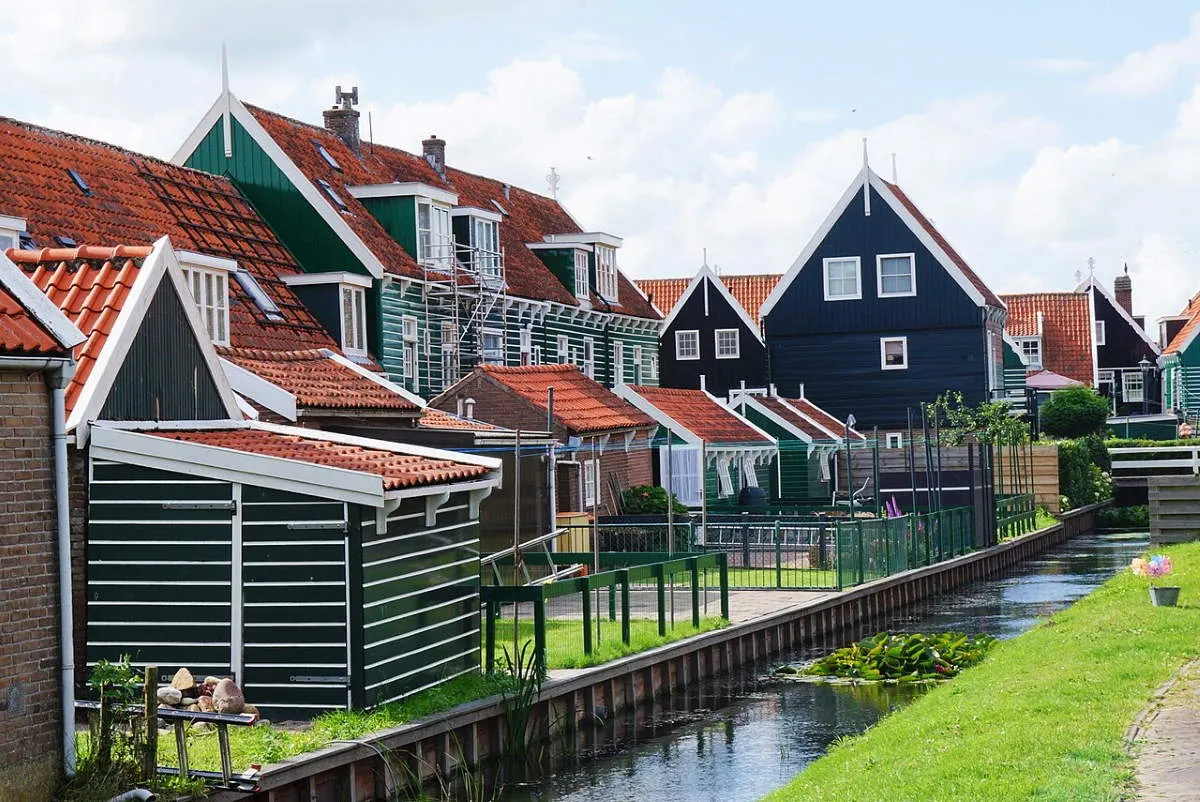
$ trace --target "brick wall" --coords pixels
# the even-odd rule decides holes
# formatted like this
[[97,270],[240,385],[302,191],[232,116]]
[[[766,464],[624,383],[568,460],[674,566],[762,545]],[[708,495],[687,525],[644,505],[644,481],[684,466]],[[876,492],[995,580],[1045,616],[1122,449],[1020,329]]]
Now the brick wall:
[[0,657],[0,798],[7,800],[48,800],[56,784],[61,762],[58,675],[61,656],[58,641],[57,572],[52,449],[50,420],[50,395],[40,372],[0,371],[0,637],[3,641]]
[[[641,437],[635,441],[628,453],[624,449],[623,440],[613,440],[600,457],[601,486],[598,510],[600,515],[616,515],[619,511],[613,491],[614,484],[621,490],[635,486],[653,484],[652,455],[644,431]],[[558,481],[558,509],[565,511],[578,511],[580,506],[580,468],[572,463],[559,466]],[[584,461],[592,458],[589,453],[581,453],[575,458]]]

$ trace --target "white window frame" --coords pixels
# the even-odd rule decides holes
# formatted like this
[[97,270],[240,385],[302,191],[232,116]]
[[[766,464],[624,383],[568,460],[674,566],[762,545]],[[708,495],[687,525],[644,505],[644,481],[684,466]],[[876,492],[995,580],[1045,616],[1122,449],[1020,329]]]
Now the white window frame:
[[[852,257],[832,257],[823,259],[823,279],[824,301],[858,300],[862,298],[861,257],[854,256]],[[855,272],[856,291],[852,294],[833,295],[830,291],[830,266],[836,263],[853,263]]]
[[[1042,351],[1042,337],[1024,337],[1015,339],[1021,355],[1025,360],[1028,367],[1039,369],[1043,368]],[[1035,346],[1033,355],[1026,348],[1030,345]]]
[[[740,330],[736,328],[728,329],[716,329],[714,332],[714,342],[716,359],[736,359],[740,358]],[[732,351],[722,349],[722,334],[732,334],[733,338],[733,346]]]
[[613,345],[613,358],[612,375],[614,384],[623,384],[625,379],[624,358],[624,343],[620,340],[614,340]]
[[598,243],[595,246],[597,282],[597,293],[607,300],[616,302],[618,298],[618,286],[616,256],[616,248]]
[[418,321],[415,316],[406,315],[401,318],[402,328],[403,375],[406,380],[417,380],[418,368],[418,346],[419,338]]
[[569,339],[567,335],[557,335],[556,340],[556,358],[559,364],[566,364],[570,362]]
[[[877,272],[877,294],[880,298],[903,297],[911,297],[916,295],[915,253],[896,253],[892,254],[880,254],[876,256]],[[884,291],[882,268],[884,259],[908,259],[909,266],[910,290],[902,292],[888,292]]]
[[1140,370],[1126,370],[1121,373],[1122,399],[1123,403],[1142,403],[1145,398],[1145,385],[1144,378]]
[[583,345],[583,356],[580,367],[581,371],[590,378],[595,379],[595,339],[592,337],[585,337]]
[[[453,256],[453,239],[450,208],[426,198],[417,198],[415,206],[416,226],[417,261],[422,265],[447,269]],[[427,209],[429,218],[428,225],[422,223],[422,209]]]
[[588,252],[577,249],[574,252],[574,293],[577,298],[586,299],[590,298],[590,258]]
[[473,267],[479,276],[488,281],[497,282],[502,279],[501,258],[501,250],[499,234],[499,222],[478,217],[471,217],[471,223],[475,260]]
[[217,345],[226,346],[230,344],[229,335],[229,290],[228,281],[231,270],[223,267],[212,267],[180,261],[180,265],[191,294],[212,342]]
[[644,371],[643,358],[643,347],[637,343],[632,346],[633,382],[636,386],[641,384]]
[[[506,344],[503,330],[491,328],[484,328],[480,335],[480,360],[484,364],[506,365]],[[498,339],[499,345],[499,355],[498,359],[494,356],[488,357],[488,350],[497,350],[488,348],[487,343],[489,338],[494,338]]]
[[596,476],[596,465],[594,459],[587,459],[582,462],[582,498],[584,509],[594,508],[598,507],[598,498]]
[[531,350],[530,361],[530,365],[539,365],[543,364],[543,350],[541,345],[533,345]]
[[[884,337],[880,338],[880,346],[881,370],[906,370],[909,366],[909,358],[906,335],[897,337]],[[903,364],[891,365],[887,364],[887,344],[899,342],[902,346]]]
[[442,322],[440,329],[441,333],[441,347],[442,379],[443,389],[449,387],[459,379],[459,358],[458,325],[453,322]]
[[899,432],[890,432],[885,434],[885,448],[890,449],[898,449],[903,447],[903,434]]
[[[363,356],[367,355],[366,318],[366,288],[341,283],[339,292],[341,323],[341,343],[343,351],[347,354]],[[349,298],[350,308],[346,307]]]
[[1106,325],[1104,320],[1096,320],[1094,334],[1097,347],[1106,345]]
[[527,324],[519,330],[519,349],[521,364],[524,366],[533,364],[532,359],[533,348],[532,343],[532,330],[531,326]]
[[648,355],[645,381],[657,381],[659,377],[659,357],[657,353],[653,352]]
[[[0,215],[0,253],[10,248],[19,250],[21,246],[21,235],[27,231],[27,226],[24,218]],[[9,241],[9,244],[5,245],[5,240]]]
[[[699,330],[679,330],[675,332],[675,355],[677,361],[696,361],[700,359],[700,345]],[[691,353],[685,353],[683,347],[685,339],[690,339],[694,340],[694,349],[690,349]]]

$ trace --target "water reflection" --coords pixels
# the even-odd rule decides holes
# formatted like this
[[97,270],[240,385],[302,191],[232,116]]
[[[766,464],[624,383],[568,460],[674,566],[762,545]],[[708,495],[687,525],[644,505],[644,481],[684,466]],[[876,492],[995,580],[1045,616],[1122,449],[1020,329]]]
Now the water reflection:
[[[583,751],[548,769],[547,777],[533,784],[508,790],[502,798],[511,802],[613,800],[716,800],[728,802],[757,799],[785,783],[839,737],[861,732],[887,713],[909,702],[922,689],[909,686],[821,686],[799,683],[761,683],[757,678],[763,668],[711,682],[627,717],[608,722],[588,740]],[[886,629],[914,631],[956,630],[988,633],[1004,639],[1015,636],[1095,589],[1145,548],[1146,536],[1088,535],[1026,562],[1008,575],[966,586],[953,593],[928,599],[893,617]],[[797,653],[792,660],[805,659],[813,655]]]

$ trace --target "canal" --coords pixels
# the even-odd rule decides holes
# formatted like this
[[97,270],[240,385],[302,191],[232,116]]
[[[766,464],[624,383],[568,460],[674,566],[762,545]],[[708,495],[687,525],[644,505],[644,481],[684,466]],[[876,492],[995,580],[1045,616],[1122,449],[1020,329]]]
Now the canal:
[[[500,798],[509,802],[584,802],[591,800],[718,800],[722,802],[754,801],[783,784],[823,753],[836,738],[860,733],[887,713],[909,702],[919,690],[877,686],[827,686],[763,679],[771,665],[761,665],[740,674],[719,679],[614,720],[581,724],[589,736],[587,748],[553,766],[536,782],[509,786]],[[895,615],[885,624],[839,639],[845,642],[884,629],[913,632],[953,630],[988,633],[1003,639],[1015,637],[1090,592],[1127,565],[1147,545],[1145,534],[1091,534],[1078,537],[1024,563],[1005,574],[929,598]],[[804,661],[845,643],[829,642],[806,653],[796,653],[773,663]]]

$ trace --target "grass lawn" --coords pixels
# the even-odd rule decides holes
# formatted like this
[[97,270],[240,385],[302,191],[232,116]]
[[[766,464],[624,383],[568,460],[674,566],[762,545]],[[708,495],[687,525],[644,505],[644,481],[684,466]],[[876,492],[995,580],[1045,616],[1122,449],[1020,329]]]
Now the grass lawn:
[[[702,618],[700,629],[692,628],[690,613],[676,616],[675,628],[671,627],[669,619],[666,637],[658,635],[657,619],[630,618],[630,644],[624,644],[621,639],[621,623],[604,618],[600,623],[600,631],[597,637],[595,620],[592,621],[593,652],[585,655],[583,648],[582,620],[547,619],[547,664],[550,669],[591,667],[694,635],[728,626],[728,622],[718,617]],[[496,620],[496,658],[498,667],[504,665],[503,649],[513,652],[513,620],[508,618]],[[519,622],[519,639],[522,644],[533,640],[533,621],[522,618]]]
[[774,588],[791,589],[814,588],[836,588],[836,572],[829,569],[782,569],[782,585],[777,585],[777,574],[774,567],[754,568],[750,569],[730,567],[728,571],[729,588]]
[[859,736],[844,739],[767,800],[886,800],[900,802],[908,800],[1042,800],[1118,800],[1132,778],[1132,762],[1124,753],[1123,733],[1157,687],[1200,648],[1200,543],[1162,549],[1172,556],[1177,572],[1161,584],[1181,585],[1180,608],[1154,608],[1149,602],[1146,580],[1125,572],[1064,611],[1016,639],[999,644],[982,664],[965,672]]

